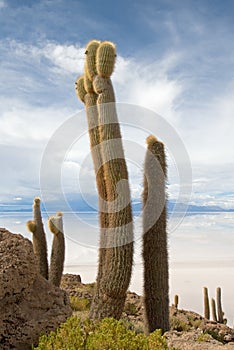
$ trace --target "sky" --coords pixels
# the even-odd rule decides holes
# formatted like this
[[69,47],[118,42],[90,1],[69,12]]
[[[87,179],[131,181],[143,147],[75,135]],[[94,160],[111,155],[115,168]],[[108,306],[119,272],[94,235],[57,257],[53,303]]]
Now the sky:
[[[234,5],[233,0],[189,0],[101,1],[53,0],[24,1],[20,0],[0,0],[0,160],[2,167],[0,175],[0,204],[19,202],[41,194],[40,175],[42,162],[48,142],[54,140],[57,130],[65,125],[72,117],[77,116],[77,135],[87,127],[82,103],[77,99],[74,88],[74,81],[83,73],[85,45],[90,39],[109,40],[116,44],[117,58],[113,79],[117,103],[134,105],[138,111],[144,108],[160,116],[182,142],[190,160],[187,165],[192,171],[192,186],[191,203],[199,205],[217,205],[227,208],[234,208],[234,124],[233,120],[234,102],[234,25],[233,21]],[[90,195],[95,193],[94,177],[86,129],[86,134],[72,143],[67,150],[61,169],[61,181],[67,193]],[[154,125],[149,125],[149,120],[135,120],[134,113],[127,118],[132,118],[132,126],[123,128],[123,137],[137,143],[141,146],[138,162],[128,160],[133,199],[141,197],[146,133],[144,127],[155,129]],[[177,199],[180,185],[176,152],[169,140],[170,135],[164,137],[160,137],[168,149],[169,172],[168,185],[169,198]],[[53,174],[49,174],[51,186],[53,185]]]

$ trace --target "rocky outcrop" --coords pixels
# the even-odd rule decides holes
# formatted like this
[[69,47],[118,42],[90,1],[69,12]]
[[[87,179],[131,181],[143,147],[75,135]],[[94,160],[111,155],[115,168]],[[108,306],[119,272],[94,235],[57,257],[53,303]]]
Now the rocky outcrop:
[[13,234],[6,230],[0,228],[0,349],[3,350],[13,349],[20,350],[32,349],[32,344],[36,344],[40,334],[54,330],[69,317],[72,313],[67,295],[64,291],[54,286],[41,276],[38,269],[33,251],[32,243],[29,240],[18,234]]

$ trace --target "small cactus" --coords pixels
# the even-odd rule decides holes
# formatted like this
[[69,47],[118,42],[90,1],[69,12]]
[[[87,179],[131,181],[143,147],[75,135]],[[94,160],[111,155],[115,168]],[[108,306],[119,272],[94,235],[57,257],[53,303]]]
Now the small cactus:
[[224,317],[223,319],[224,314],[222,309],[221,296],[221,289],[219,286],[216,290],[216,301],[217,305],[218,321],[220,323],[224,323]]
[[175,295],[174,298],[174,306],[177,310],[178,308],[179,296],[177,295]]
[[211,300],[211,305],[212,315],[213,321],[217,322],[217,321],[216,306],[215,301],[212,297]]
[[209,320],[210,318],[210,311],[209,304],[208,289],[209,288],[205,287],[203,288],[204,296],[204,300],[203,298],[204,304],[204,317]]
[[62,213],[58,212],[56,217],[50,217],[48,221],[48,225],[50,229],[50,231],[54,234],[52,246],[51,258],[49,274],[49,281],[54,285],[59,287],[61,281],[64,264],[65,252],[65,243],[64,239],[63,228]]
[[36,257],[38,264],[40,274],[46,279],[48,279],[48,270],[47,251],[47,247],[46,238],[43,225],[41,214],[40,203],[40,199],[39,197],[35,197],[33,206],[33,210],[34,220],[31,220],[27,222],[27,227],[30,232],[32,232],[33,244],[34,253]]

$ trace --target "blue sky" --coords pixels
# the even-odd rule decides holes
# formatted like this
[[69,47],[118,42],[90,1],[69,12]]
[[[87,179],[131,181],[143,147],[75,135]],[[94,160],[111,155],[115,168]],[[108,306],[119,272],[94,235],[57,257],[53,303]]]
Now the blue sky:
[[[0,175],[0,198],[2,202],[11,201],[15,198],[31,198],[40,192],[39,178],[41,159],[46,145],[53,135],[57,128],[83,107],[76,97],[74,90],[74,82],[77,76],[82,74],[84,50],[85,44],[91,39],[110,40],[116,43],[118,56],[113,79],[117,102],[130,103],[154,110],[169,122],[180,136],[190,157],[193,171],[193,186],[192,203],[234,207],[233,185],[234,155],[234,124],[233,120],[234,102],[234,48],[233,44],[234,28],[233,20],[234,4],[231,0],[219,1],[159,0],[151,1],[90,1],[60,0],[32,1],[0,0],[0,55],[1,59],[0,72],[0,160],[4,170]],[[80,168],[81,152],[79,147],[74,147],[64,166],[66,183],[70,183],[70,190],[77,184],[76,175]],[[135,198],[141,193],[142,173],[141,169],[135,167],[131,171],[132,187]],[[173,199],[178,191],[178,181],[173,166],[169,170],[169,193]],[[87,166],[86,177],[94,181],[92,165]],[[84,139],[83,155],[88,152],[88,142]],[[88,181],[84,190],[88,192],[90,185]],[[139,141],[144,145],[144,140]]]

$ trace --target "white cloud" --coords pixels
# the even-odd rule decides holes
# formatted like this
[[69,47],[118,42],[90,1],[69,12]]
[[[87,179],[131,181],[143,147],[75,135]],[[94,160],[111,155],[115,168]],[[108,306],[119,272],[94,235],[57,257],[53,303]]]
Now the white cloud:
[[[11,41],[0,41],[0,48],[3,54],[4,62],[0,69],[2,79],[0,105],[0,136],[1,144],[29,149],[38,149],[38,157],[46,143],[60,125],[81,105],[76,98],[73,85],[77,75],[83,72],[84,49],[79,45],[63,45],[48,41],[37,45],[28,45]],[[117,101],[139,105],[156,111],[172,123],[181,136],[194,164],[223,164],[223,174],[221,166],[214,181],[214,187],[227,191],[230,187],[230,183],[225,182],[228,177],[229,168],[225,164],[230,163],[234,157],[233,151],[234,147],[232,112],[234,108],[233,97],[234,90],[231,85],[228,92],[213,98],[195,107],[191,104],[186,108],[182,108],[180,102],[186,92],[188,81],[179,75],[172,78],[170,72],[183,62],[184,56],[172,52],[160,60],[149,62],[145,59],[138,60],[128,57],[118,56],[116,67],[113,78]],[[195,179],[194,188],[197,192],[194,198],[198,202],[213,203],[213,198],[207,199],[202,195],[208,191],[213,191],[210,185],[211,173],[202,167],[199,176]],[[143,188],[140,182],[141,175],[136,168],[133,172],[130,165],[130,173],[133,180],[132,187],[133,198],[137,198]],[[170,187],[172,197],[178,193],[178,178],[172,172]],[[86,141],[86,146],[76,150],[75,155],[71,160],[78,162],[89,149]],[[67,172],[64,185],[69,184],[68,174],[74,177],[74,168],[67,168]],[[26,173],[30,174],[29,168],[36,165],[30,162],[30,156],[27,165],[22,165]],[[221,199],[215,197],[214,201],[225,206],[225,198]],[[139,134],[139,142],[144,145],[144,135]],[[8,170],[13,171],[14,165],[12,153],[11,155],[12,167]],[[133,131],[126,131],[125,136],[129,136]],[[4,178],[5,182],[10,182],[10,178]],[[233,203],[233,198],[229,197],[229,203]],[[88,183],[84,183],[85,188],[89,189]],[[198,180],[205,177],[206,181]],[[133,139],[137,139],[135,133]]]

